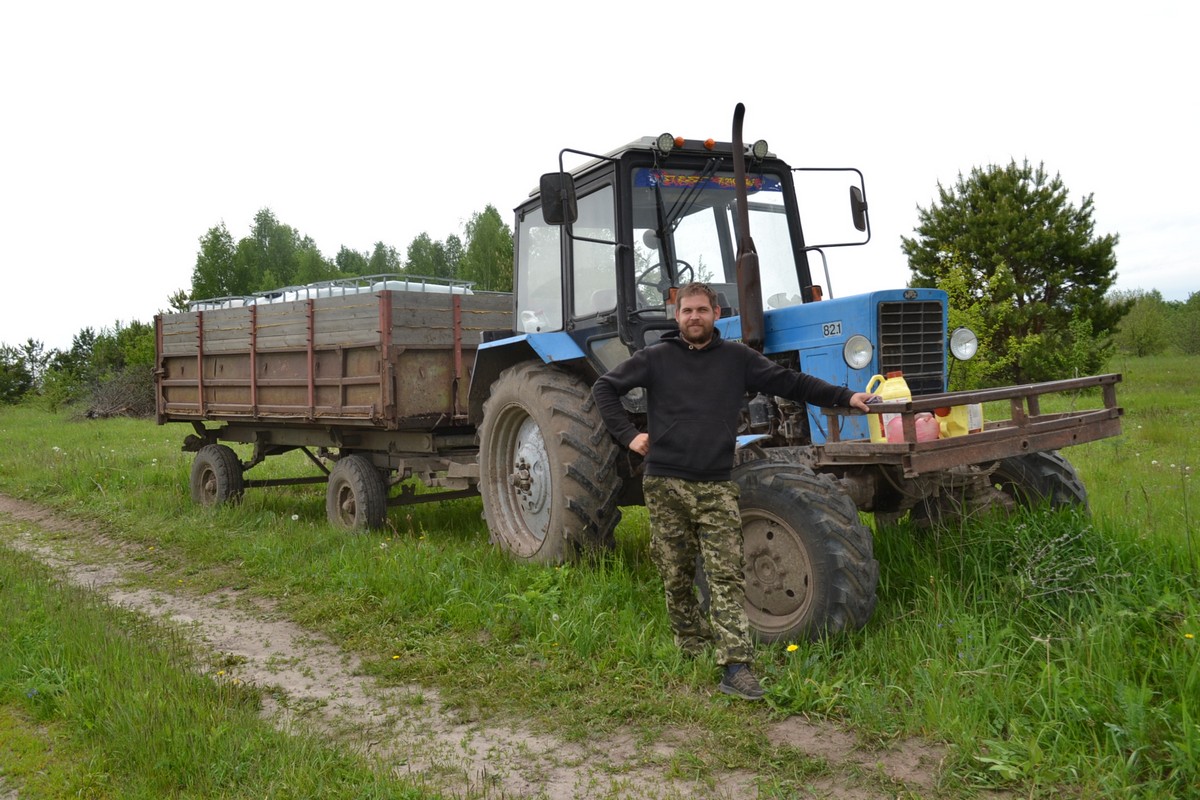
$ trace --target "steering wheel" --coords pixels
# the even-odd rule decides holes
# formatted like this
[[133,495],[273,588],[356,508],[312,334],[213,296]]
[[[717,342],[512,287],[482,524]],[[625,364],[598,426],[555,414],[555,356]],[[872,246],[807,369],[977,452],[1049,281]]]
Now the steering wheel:
[[[659,262],[647,268],[635,278],[635,284],[656,290],[661,295],[665,295],[665,291],[670,286],[666,273],[662,270],[663,264]],[[689,263],[680,259],[676,259],[676,274],[680,284],[695,281],[695,270]],[[647,281],[647,276],[658,269],[662,276],[660,280],[656,282]],[[683,281],[682,276],[686,272],[689,276],[687,281]]]

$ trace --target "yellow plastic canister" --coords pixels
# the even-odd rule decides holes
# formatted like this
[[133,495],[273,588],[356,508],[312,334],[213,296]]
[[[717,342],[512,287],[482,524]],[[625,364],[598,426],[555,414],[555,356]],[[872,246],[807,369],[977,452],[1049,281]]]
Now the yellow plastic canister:
[[[912,397],[909,388],[900,371],[888,372],[886,379],[877,373],[868,382],[865,391],[877,395],[884,401],[894,401],[898,400],[911,401]],[[889,441],[886,434],[886,426],[891,419],[900,416],[894,413],[880,415],[876,414],[870,415],[869,425],[871,442],[882,443]]]
[[960,436],[981,431],[983,427],[982,414],[982,408],[979,403],[954,406],[945,409],[937,409],[941,431],[940,438],[946,438]]

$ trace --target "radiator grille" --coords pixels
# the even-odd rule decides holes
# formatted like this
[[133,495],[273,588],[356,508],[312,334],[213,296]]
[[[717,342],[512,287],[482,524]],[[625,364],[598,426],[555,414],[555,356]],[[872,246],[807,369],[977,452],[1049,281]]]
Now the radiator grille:
[[881,371],[885,376],[890,372],[901,371],[913,395],[938,393],[944,391],[943,381],[946,349],[942,304],[936,301],[883,302],[879,306],[879,354]]

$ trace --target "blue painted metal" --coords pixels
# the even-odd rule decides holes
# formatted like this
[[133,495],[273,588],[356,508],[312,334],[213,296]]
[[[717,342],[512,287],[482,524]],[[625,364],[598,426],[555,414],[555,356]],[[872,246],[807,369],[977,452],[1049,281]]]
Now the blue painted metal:
[[[873,375],[880,373],[879,358],[880,350],[878,312],[881,303],[939,301],[944,308],[948,305],[946,292],[935,289],[892,289],[816,302],[766,310],[764,353],[769,356],[797,352],[801,371],[832,383],[863,391]],[[852,370],[843,358],[843,348],[847,340],[855,334],[862,334],[876,347],[871,362],[862,369]],[[869,438],[866,416],[844,417],[840,436],[842,440]],[[808,411],[813,444],[821,444],[827,440],[826,419],[818,407],[810,405]],[[728,339],[741,339],[740,319],[734,317],[717,321],[722,335]]]
[[480,351],[502,348],[510,348],[516,345],[527,344],[546,363],[559,362],[585,358],[585,353],[566,331],[544,333],[522,334],[490,342],[482,343],[479,347]]

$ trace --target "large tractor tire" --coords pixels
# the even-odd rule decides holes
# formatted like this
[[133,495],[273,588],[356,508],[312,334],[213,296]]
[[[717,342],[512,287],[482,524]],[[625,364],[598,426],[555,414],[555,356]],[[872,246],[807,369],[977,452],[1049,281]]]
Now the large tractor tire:
[[494,541],[519,560],[556,564],[614,544],[613,532],[621,516],[616,504],[621,484],[615,467],[619,448],[606,431],[587,384],[581,379],[555,367],[530,361],[506,369],[494,383],[483,408],[483,420],[480,429],[480,481],[484,515]]
[[1056,451],[1048,451],[1007,458],[1001,461],[992,476],[994,485],[1021,505],[1027,507],[1035,507],[1048,504],[1052,509],[1075,508],[1088,512],[1088,502],[1086,488],[1071,463]]
[[330,473],[327,485],[326,500],[327,519],[336,527],[352,531],[381,529],[386,525],[388,487],[383,474],[367,457],[358,454],[340,457]]
[[235,452],[229,446],[218,444],[209,444],[204,446],[197,452],[190,472],[190,488],[193,501],[204,506],[212,506],[240,502],[244,492],[244,483],[242,466]]
[[734,481],[739,485],[745,556],[745,606],[753,634],[762,642],[805,640],[864,626],[876,606],[879,565],[874,557],[871,531],[860,522],[854,504],[829,475],[818,475],[805,466],[761,460],[748,462],[734,470]]

